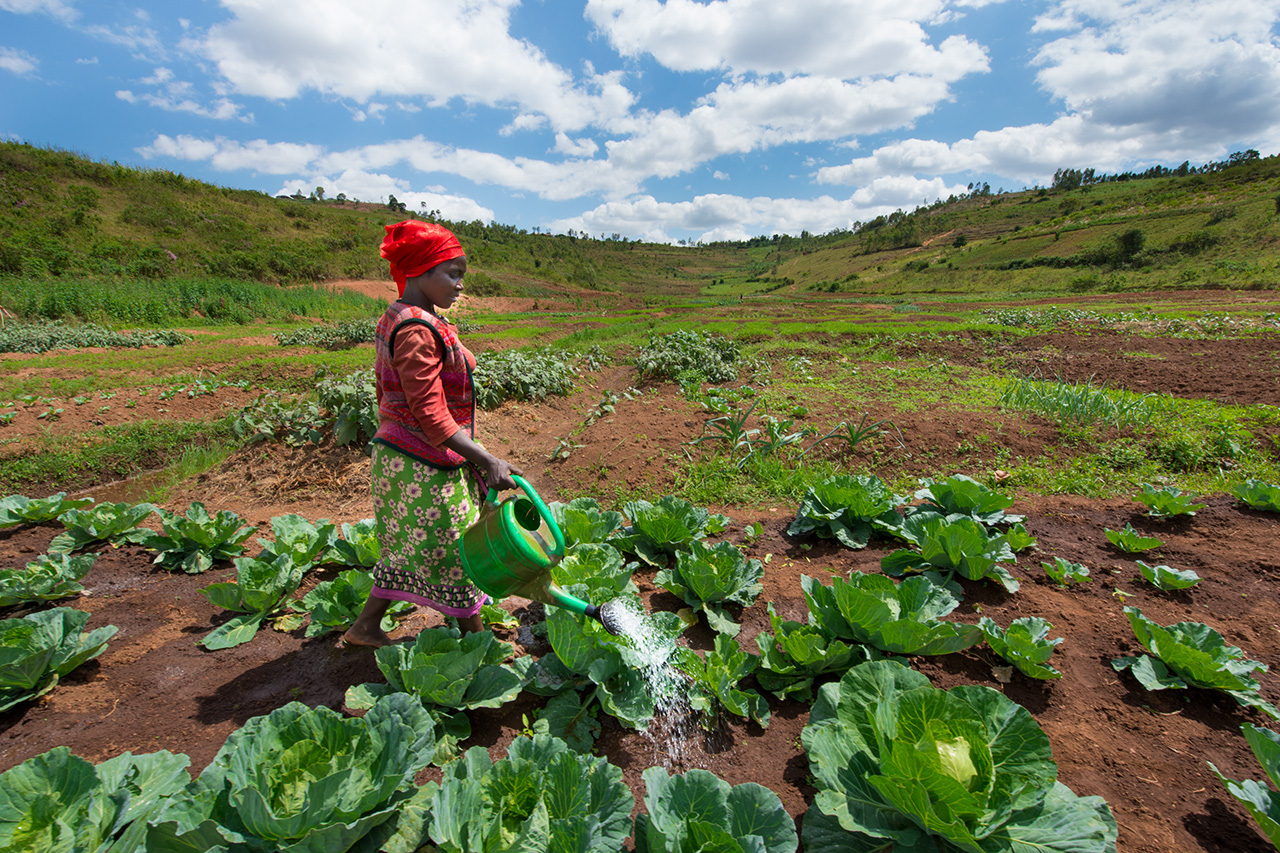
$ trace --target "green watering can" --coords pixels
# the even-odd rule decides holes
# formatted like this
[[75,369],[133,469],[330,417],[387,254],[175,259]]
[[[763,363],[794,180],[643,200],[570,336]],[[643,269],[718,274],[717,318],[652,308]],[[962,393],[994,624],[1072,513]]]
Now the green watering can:
[[476,586],[496,600],[515,595],[565,608],[571,612],[597,620],[612,634],[620,634],[616,612],[610,606],[611,602],[597,607],[568,594],[551,582],[551,569],[565,554],[564,537],[549,509],[526,480],[518,475],[512,476],[526,496],[512,496],[498,504],[496,489],[490,489],[476,522],[463,533],[459,548],[463,569]]

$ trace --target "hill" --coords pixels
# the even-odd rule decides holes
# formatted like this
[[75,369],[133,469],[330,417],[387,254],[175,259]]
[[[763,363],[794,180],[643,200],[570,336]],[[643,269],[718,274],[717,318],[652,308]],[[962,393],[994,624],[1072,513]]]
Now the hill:
[[[619,295],[657,299],[784,294],[861,294],[909,299],[917,294],[1039,293],[1221,287],[1264,288],[1275,287],[1280,250],[1280,157],[1263,158],[1254,156],[1195,169],[1153,170],[1154,175],[1099,177],[1067,169],[1053,187],[994,194],[987,188],[822,235],[779,235],[740,242],[682,246],[531,232],[495,223],[443,221],[463,239],[471,262],[470,289],[476,295]],[[0,287],[4,280],[213,278],[288,284],[388,277],[376,250],[386,225],[415,214],[398,207],[324,198],[277,198],[259,192],[219,187],[164,170],[140,169],[7,141],[0,148]]]

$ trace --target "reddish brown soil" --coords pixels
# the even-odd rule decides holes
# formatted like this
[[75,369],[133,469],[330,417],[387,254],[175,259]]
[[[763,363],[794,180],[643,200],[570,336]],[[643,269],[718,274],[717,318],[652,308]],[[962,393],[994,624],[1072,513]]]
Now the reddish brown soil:
[[[1043,684],[1016,674],[1004,685],[992,673],[999,661],[986,649],[912,662],[940,687],[975,683],[1002,690],[1029,709],[1050,736],[1062,780],[1078,793],[1104,796],[1117,817],[1123,853],[1202,850],[1217,853],[1267,849],[1266,841],[1206,767],[1210,760],[1231,778],[1262,778],[1239,729],[1241,722],[1275,723],[1226,697],[1195,690],[1148,693],[1109,662],[1139,649],[1121,609],[1133,604],[1162,625],[1181,620],[1205,621],[1257,661],[1280,666],[1278,517],[1248,510],[1226,495],[1209,495],[1207,508],[1188,520],[1153,521],[1132,501],[1020,495],[1016,507],[1039,542],[1013,569],[1023,588],[1013,596],[992,585],[970,584],[954,619],[1045,617],[1064,640],[1051,661],[1064,678]],[[75,672],[42,699],[0,715],[0,770],[61,744],[96,762],[126,750],[170,749],[190,755],[194,772],[206,765],[232,729],[292,699],[339,708],[347,686],[381,678],[368,652],[342,650],[332,636],[311,640],[267,630],[239,648],[209,653],[194,644],[225,617],[198,590],[233,573],[225,564],[199,578],[153,570],[147,551],[105,548],[85,582],[89,593],[64,603],[91,612],[90,628],[113,623],[121,629],[100,658]],[[510,404],[483,414],[478,436],[494,451],[517,462],[547,500],[618,489],[656,499],[673,485],[670,455],[697,433],[706,417],[666,385],[646,389],[588,428],[581,424],[606,389],[622,392],[636,382],[629,367],[613,367],[583,379],[584,390],[544,404]],[[1224,345],[1095,334],[1045,336],[1038,342],[930,349],[956,365],[1059,358],[1050,374],[1142,389],[1143,368],[1168,371],[1151,389],[1202,396],[1229,394],[1233,402],[1272,402],[1277,341],[1272,336]],[[265,530],[270,517],[289,512],[341,522],[370,517],[367,464],[357,450],[256,445],[173,494],[168,506],[181,511],[192,499],[235,511]],[[758,781],[776,791],[791,814],[799,818],[813,798],[807,761],[798,744],[809,707],[770,699],[773,720],[767,729],[733,720],[671,745],[605,722],[598,750],[621,768],[638,800],[644,796],[640,773],[651,764],[709,768],[730,782]],[[1053,429],[1034,419],[925,408],[917,412],[872,412],[898,421],[906,447],[883,438],[850,454],[830,445],[824,451],[852,470],[881,474],[989,473],[999,444],[1028,459],[1056,446]],[[741,613],[744,649],[767,627],[766,601],[787,619],[805,618],[799,579],[875,571],[892,546],[882,541],[856,553],[826,541],[787,537],[796,506],[777,501],[752,508],[714,508],[733,517],[730,539],[767,564],[761,600]],[[1154,560],[1199,573],[1204,581],[1188,593],[1161,594],[1141,581],[1134,560],[1109,548],[1102,531],[1128,523],[1165,541]],[[541,701],[526,695],[503,709],[473,713],[474,743],[500,756]],[[57,526],[0,530],[0,566],[20,566],[42,553]],[[1047,581],[1039,563],[1058,555],[1090,567],[1092,582],[1062,590]],[[652,585],[651,571],[636,576],[649,608],[675,610],[683,603]],[[824,429],[851,414],[808,400],[810,421]],[[137,487],[125,483],[95,491],[99,499],[137,500]],[[405,638],[440,619],[419,611],[394,636]],[[569,436],[579,447],[563,462],[546,462],[558,439]],[[1280,704],[1280,675],[1260,675],[1264,699]],[[708,649],[712,634],[701,625],[685,634],[690,647]],[[749,546],[742,541],[742,527],[759,521],[765,533]],[[521,646],[514,631],[501,632],[520,654],[545,651]],[[972,439],[979,435],[999,436],[990,447]],[[526,602],[510,599],[503,605],[518,613]]]

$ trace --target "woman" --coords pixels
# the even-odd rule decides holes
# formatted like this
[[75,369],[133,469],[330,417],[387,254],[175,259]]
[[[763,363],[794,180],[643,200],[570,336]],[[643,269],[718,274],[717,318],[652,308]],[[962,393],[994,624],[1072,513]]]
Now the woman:
[[459,342],[455,328],[436,313],[451,306],[462,292],[467,259],[455,235],[440,225],[411,220],[387,226],[380,254],[388,261],[400,295],[377,323],[375,375],[379,422],[372,449],[372,493],[381,558],[374,570],[374,587],[359,617],[343,638],[348,645],[380,647],[392,642],[379,624],[394,599],[429,606],[457,619],[463,633],[483,629],[479,611],[488,598],[466,578],[460,560],[458,539],[476,519],[487,487],[516,488],[511,476],[523,470],[495,457],[474,441],[473,355]]

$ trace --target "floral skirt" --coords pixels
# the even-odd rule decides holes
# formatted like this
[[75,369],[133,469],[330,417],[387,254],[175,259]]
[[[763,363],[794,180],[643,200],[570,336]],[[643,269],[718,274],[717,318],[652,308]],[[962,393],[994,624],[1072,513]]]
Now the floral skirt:
[[381,551],[380,561],[374,569],[372,597],[401,600],[434,608],[449,616],[465,618],[477,614],[489,598],[465,577],[459,552],[460,536],[478,518],[481,499],[478,484],[468,469],[439,470],[384,444],[372,444],[372,489],[377,536]]

